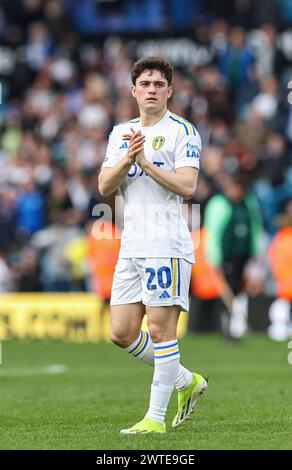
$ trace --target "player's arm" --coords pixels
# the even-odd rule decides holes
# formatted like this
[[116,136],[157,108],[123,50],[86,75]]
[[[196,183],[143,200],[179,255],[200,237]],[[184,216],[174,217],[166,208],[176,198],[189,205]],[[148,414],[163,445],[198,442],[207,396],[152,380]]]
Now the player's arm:
[[[132,140],[129,144],[129,148],[126,154],[121,158],[113,165],[110,163],[111,166],[103,166],[99,175],[98,180],[98,186],[101,196],[108,196],[117,190],[127,176],[128,173],[132,164],[135,160],[136,156],[143,148],[144,143],[145,139],[140,133],[135,133]],[[110,153],[111,147],[109,144],[106,160],[114,161]]]
[[101,169],[98,179],[98,188],[101,196],[108,196],[117,190],[125,178],[131,166],[132,162],[129,158],[125,155],[115,166],[110,168],[106,167]]
[[[197,182],[199,167],[199,159],[201,147],[201,141],[199,135],[186,136],[184,133],[179,133],[175,162],[175,172],[170,172],[160,167],[158,167],[147,160],[144,153],[144,149],[139,152],[136,156],[136,162],[144,172],[155,180],[155,181],[166,189],[186,199],[191,199],[195,193]],[[122,139],[131,141],[133,139],[133,135],[129,134],[124,134]],[[141,130],[136,133],[141,134]],[[192,151],[188,151],[191,147]]]
[[139,157],[137,157],[136,161],[143,170],[159,184],[167,190],[172,192],[186,199],[191,199],[194,195],[196,189],[198,174],[198,168],[186,167],[179,168],[173,173],[168,171],[151,163],[145,159],[144,161],[138,161]]

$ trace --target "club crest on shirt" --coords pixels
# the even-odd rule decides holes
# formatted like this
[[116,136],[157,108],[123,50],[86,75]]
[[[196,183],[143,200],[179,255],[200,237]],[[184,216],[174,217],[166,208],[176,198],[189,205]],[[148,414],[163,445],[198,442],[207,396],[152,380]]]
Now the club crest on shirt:
[[152,145],[154,149],[154,150],[158,150],[163,146],[165,142],[165,138],[162,136],[158,136],[153,139]]

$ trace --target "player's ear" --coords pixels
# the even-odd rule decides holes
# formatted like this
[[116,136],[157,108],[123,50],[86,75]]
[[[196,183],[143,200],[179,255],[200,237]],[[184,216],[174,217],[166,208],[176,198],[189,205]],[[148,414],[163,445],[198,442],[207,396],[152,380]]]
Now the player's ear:
[[131,92],[133,97],[136,98],[136,89],[135,85],[132,85]]
[[173,86],[172,85],[168,87],[168,98],[170,98],[172,96],[173,92]]

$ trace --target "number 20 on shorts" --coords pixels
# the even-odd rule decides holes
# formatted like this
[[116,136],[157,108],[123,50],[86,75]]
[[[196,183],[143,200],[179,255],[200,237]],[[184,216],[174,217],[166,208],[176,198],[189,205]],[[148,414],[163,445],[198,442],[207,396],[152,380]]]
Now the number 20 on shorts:
[[157,281],[159,286],[159,287],[164,289],[169,288],[172,282],[172,277],[170,268],[166,266],[161,266],[157,271],[153,268],[149,267],[150,268],[146,268],[145,273],[150,275],[149,276],[147,282],[147,289],[149,290],[153,290],[157,289]]

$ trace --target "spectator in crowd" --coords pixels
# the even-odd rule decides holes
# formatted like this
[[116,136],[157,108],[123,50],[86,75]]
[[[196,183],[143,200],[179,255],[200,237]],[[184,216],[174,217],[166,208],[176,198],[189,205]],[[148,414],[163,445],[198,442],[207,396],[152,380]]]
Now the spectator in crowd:
[[286,206],[283,212],[278,218],[279,230],[273,239],[269,249],[269,257],[271,265],[271,269],[274,277],[277,297],[292,302],[292,268],[291,270],[292,262],[292,199],[290,199],[286,202]]
[[87,257],[88,255],[89,269],[89,274],[90,290],[94,292],[102,301],[102,307],[100,313],[100,329],[105,328],[105,314],[106,310],[109,306],[113,277],[120,250],[120,246],[121,230],[114,224],[110,221],[101,219],[93,223],[89,223],[87,227],[88,237],[87,235],[88,248]]
[[68,209],[65,211],[56,211],[52,214],[52,223],[47,227],[37,232],[32,239],[32,244],[40,253],[44,287],[46,291],[68,292],[74,289],[72,270],[72,264],[67,253],[68,245],[73,241],[83,236],[83,230],[78,225],[79,214],[73,209]]
[[273,239],[268,252],[269,259],[275,285],[276,300],[272,304],[270,310],[270,317],[271,323],[268,332],[271,337],[276,340],[286,340],[291,337],[292,329],[292,271],[291,267],[292,259],[292,198],[287,200],[283,213],[278,218],[279,230]]
[[261,83],[261,88],[260,92],[251,102],[251,107],[256,114],[261,116],[264,119],[268,121],[272,121],[276,114],[278,103],[278,84],[276,78],[272,76],[263,79]]
[[252,80],[254,71],[254,53],[246,44],[245,32],[241,27],[236,27],[231,29],[230,33],[229,44],[226,50],[221,52],[218,57],[218,65],[221,72],[227,79],[234,96],[237,96],[237,91],[247,84]]
[[286,172],[287,168],[288,155],[286,141],[280,133],[271,132],[267,137],[265,148],[260,160],[258,168],[258,178],[254,186],[255,192],[261,204],[265,227],[269,235],[273,236],[276,232],[278,228],[277,221],[277,216],[282,210],[287,199],[292,197],[292,188],[290,178],[290,174]]
[[46,215],[43,195],[38,190],[33,179],[28,179],[21,187],[16,204],[16,216],[17,230],[25,236],[29,236],[43,228],[46,222]]
[[5,186],[0,193],[0,251],[8,252],[10,248],[15,240],[16,236],[16,212],[15,208],[16,200],[16,195],[12,188],[8,186]]
[[38,261],[37,251],[33,248],[29,246],[25,246],[20,253],[20,257],[19,264],[14,270],[14,284],[17,291],[22,292],[40,292],[43,290],[43,286],[41,276],[41,270]]
[[260,213],[256,201],[248,191],[246,177],[242,172],[238,171],[233,174],[224,174],[222,178],[223,192],[212,197],[207,204],[205,212],[206,245],[207,255],[211,264],[217,268],[218,272],[225,284],[224,289],[228,296],[230,288],[235,297],[231,307],[231,321],[229,327],[229,332],[232,337],[241,337],[245,332],[247,324],[247,297],[244,291],[244,283],[243,276],[245,267],[250,259],[259,254],[260,237],[262,230]]

